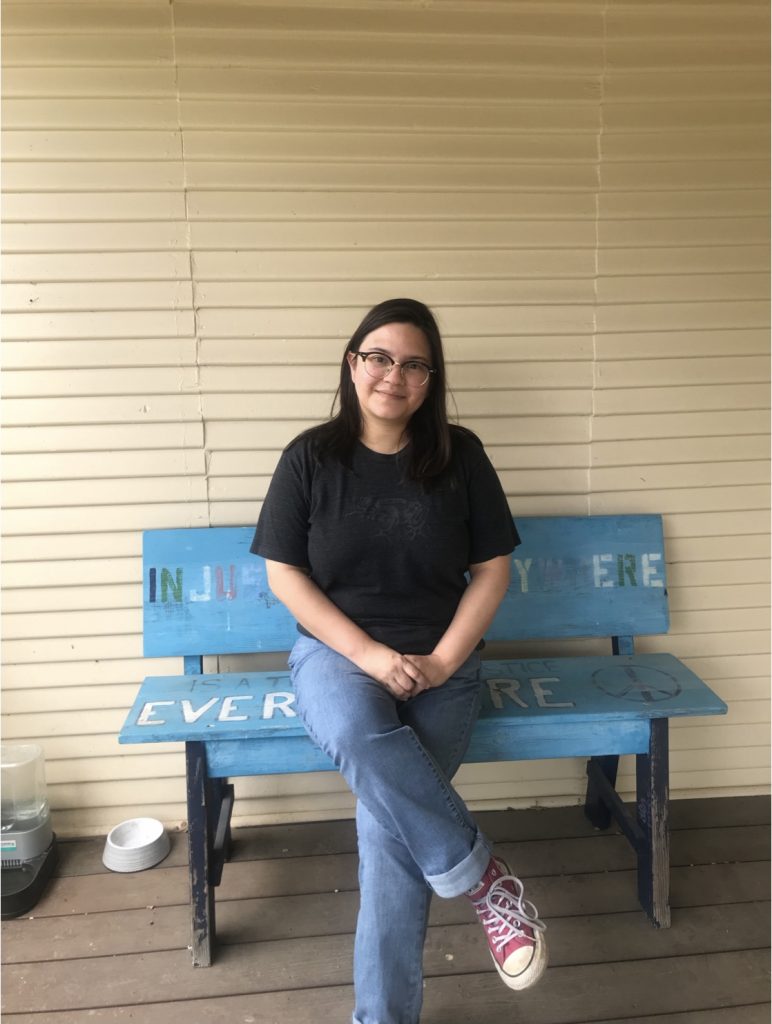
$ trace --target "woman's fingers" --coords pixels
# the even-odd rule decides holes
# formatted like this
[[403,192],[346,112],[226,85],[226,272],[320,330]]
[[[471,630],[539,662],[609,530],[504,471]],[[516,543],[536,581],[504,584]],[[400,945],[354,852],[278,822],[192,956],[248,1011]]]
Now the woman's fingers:
[[411,681],[420,685],[425,688],[428,682],[419,664],[408,656],[403,656],[402,662],[405,674]]
[[406,699],[416,693],[416,681],[411,673],[407,671],[407,665],[403,656],[385,645],[379,644],[373,644],[366,657],[359,662],[360,666],[374,679],[383,685],[398,699]]
[[412,668],[407,671],[420,673],[423,688],[429,688],[442,685],[449,677],[449,671],[435,655],[405,655],[405,661]]

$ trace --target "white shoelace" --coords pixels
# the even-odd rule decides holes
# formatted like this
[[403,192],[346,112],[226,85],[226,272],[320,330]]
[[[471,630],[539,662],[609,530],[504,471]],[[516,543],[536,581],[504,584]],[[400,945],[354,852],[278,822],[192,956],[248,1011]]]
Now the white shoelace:
[[[505,875],[493,882],[485,896],[474,904],[481,921],[497,951],[500,952],[506,944],[515,938],[532,939],[523,928],[528,927],[534,932],[544,932],[547,926],[538,918],[538,911],[533,903],[523,898],[524,890],[523,883],[513,875]],[[515,895],[503,885],[505,881],[513,882],[515,890]]]

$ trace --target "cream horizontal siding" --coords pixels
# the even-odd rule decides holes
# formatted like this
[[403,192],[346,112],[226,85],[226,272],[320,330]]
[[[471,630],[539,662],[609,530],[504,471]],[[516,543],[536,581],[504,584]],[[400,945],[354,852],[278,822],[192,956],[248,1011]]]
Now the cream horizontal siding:
[[[758,792],[767,785],[768,257],[766,6],[753,3],[665,4],[499,0],[361,0],[88,2],[27,2],[4,5],[4,736],[42,742],[58,832],[100,831],[137,812],[177,823],[185,818],[182,757],[173,746],[120,748],[115,737],[142,676],[178,671],[177,663],[141,657],[141,530],[154,527],[253,523],[282,446],[299,431],[327,416],[344,342],[367,306],[392,294],[413,294],[434,305],[443,328],[457,414],[484,439],[517,515],[655,511],[665,513],[673,622],[671,636],[641,640],[642,650],[674,650],[731,704],[726,720],[675,724],[672,743],[672,787],[677,794]],[[574,802],[582,797],[584,771],[579,760],[463,766],[458,784],[475,806]],[[351,814],[352,799],[334,773],[237,780],[239,821],[301,820]],[[280,663],[265,656],[222,659],[223,669]],[[555,654],[597,650],[598,642],[552,643]],[[631,766],[623,764],[622,787],[632,792]],[[523,654],[545,653],[541,643],[521,645]]]
[[[671,786],[674,792],[714,790],[718,779],[748,787],[768,785],[769,762],[768,667],[763,660],[748,666],[748,658],[768,651],[769,600],[767,555],[769,478],[768,419],[768,186],[767,21],[766,6],[722,3],[708,5],[619,3],[609,5],[606,18],[600,161],[597,328],[590,511],[642,510],[665,513],[671,581],[671,630],[667,646],[698,669],[730,706],[730,715],[720,723],[678,723],[671,731]],[[627,762],[622,769],[622,786],[633,787],[634,765]],[[639,641],[640,650],[663,650],[659,638]]]
[[207,523],[204,441],[196,367],[196,347],[181,138],[174,76],[172,18],[168,4],[32,4],[10,4],[4,12],[4,377],[4,738],[39,740],[44,747],[55,825],[60,833],[103,830],[122,817],[122,793],[103,800],[102,790],[133,772],[114,738],[117,726],[143,672],[139,617],[141,529],[146,525]]

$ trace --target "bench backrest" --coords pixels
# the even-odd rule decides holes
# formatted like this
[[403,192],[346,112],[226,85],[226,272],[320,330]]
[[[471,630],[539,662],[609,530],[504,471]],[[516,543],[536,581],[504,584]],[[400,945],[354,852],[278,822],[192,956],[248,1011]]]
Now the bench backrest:
[[[514,551],[511,586],[486,637],[490,641],[576,637],[624,637],[666,633],[669,625],[662,522],[659,515],[625,515],[619,516],[516,518],[522,544]],[[147,657],[289,651],[297,636],[294,619],[270,592],[263,560],[249,553],[254,527],[156,529],[143,535],[144,652]]]

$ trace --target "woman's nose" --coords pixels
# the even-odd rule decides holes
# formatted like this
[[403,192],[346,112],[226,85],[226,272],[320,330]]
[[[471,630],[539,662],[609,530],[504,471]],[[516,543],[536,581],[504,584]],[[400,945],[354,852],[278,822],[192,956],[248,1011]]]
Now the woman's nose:
[[385,376],[388,378],[394,370],[397,370],[401,381],[404,379],[404,372],[402,366],[398,362],[394,362],[390,368]]

